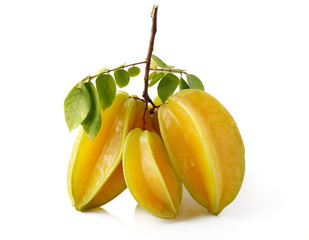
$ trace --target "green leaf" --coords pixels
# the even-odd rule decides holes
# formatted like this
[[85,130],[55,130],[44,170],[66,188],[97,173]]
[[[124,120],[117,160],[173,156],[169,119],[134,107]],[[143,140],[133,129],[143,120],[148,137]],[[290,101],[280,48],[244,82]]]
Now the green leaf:
[[[152,53],[152,58],[155,63],[157,63],[157,67],[158,66],[162,68],[166,68],[168,69],[175,68],[175,66],[172,66],[168,65],[161,60],[160,58],[153,54]],[[152,69],[158,69],[156,68],[158,67],[154,68]]]
[[204,91],[204,87],[202,82],[199,78],[194,75],[190,74],[187,74],[187,78],[188,84],[190,88],[191,89],[195,89]]
[[162,101],[163,103],[167,100],[169,96],[173,94],[178,86],[179,82],[179,80],[177,76],[173,74],[169,73],[167,74],[166,74],[160,82],[157,89],[158,93],[158,95]]
[[169,66],[165,63],[158,57],[153,54],[152,53],[152,57],[153,61],[155,61],[159,67],[163,68],[167,68]]
[[152,79],[157,75],[157,72],[152,72],[149,76],[148,80],[150,81]]
[[156,70],[158,66],[158,65],[155,61],[151,59],[150,66],[151,69]]
[[98,75],[106,71],[107,70],[109,69],[107,68],[104,68],[100,69],[97,73],[96,71],[95,75]]
[[84,84],[85,83],[79,82],[78,84],[74,86],[67,96],[64,101],[64,107],[65,119],[68,127],[70,131],[78,127],[87,116],[90,111],[91,107],[91,101],[90,96],[87,89]]
[[100,104],[99,97],[95,87],[92,82],[88,82],[86,83],[85,84],[85,88],[86,87],[90,96],[91,102],[91,108],[89,113],[85,119],[82,123],[82,126],[84,130],[87,134],[90,139],[90,141],[92,141],[99,131],[101,126],[101,121]]
[[128,72],[125,70],[121,69],[114,71],[114,75],[117,85],[121,88],[127,86],[130,80],[130,76]]
[[135,77],[139,75],[140,73],[140,68],[138,67],[132,66],[134,67],[132,67],[128,69],[128,74],[129,72],[130,77]]
[[185,89],[189,89],[190,88],[186,81],[181,77],[180,79],[179,88],[181,90]]
[[153,78],[150,82],[148,86],[149,87],[150,87],[157,83],[165,74],[161,72],[159,73],[154,77]]
[[101,106],[103,110],[107,109],[113,102],[116,94],[116,86],[115,81],[111,75],[107,74],[99,76],[96,80],[96,87],[98,92],[100,103]]

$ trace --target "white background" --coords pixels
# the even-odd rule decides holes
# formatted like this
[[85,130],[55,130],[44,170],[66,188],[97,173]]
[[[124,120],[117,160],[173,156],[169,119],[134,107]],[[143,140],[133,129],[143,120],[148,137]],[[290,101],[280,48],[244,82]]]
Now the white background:
[[[0,194],[0,239],[187,239],[309,239],[309,98],[308,93],[309,67],[309,10],[308,1],[293,0],[227,1],[134,1],[51,1],[0,1],[0,70],[1,86],[0,101],[1,107]],[[185,194],[179,216],[174,220],[165,220],[154,217],[138,207],[127,190],[116,199],[99,209],[85,213],[78,212],[71,206],[66,187],[66,172],[76,132],[69,133],[64,120],[63,100],[73,85],[86,76],[104,67],[114,68],[122,64],[143,61],[147,55],[151,24],[150,12],[154,3],[159,4],[158,17],[158,31],[156,36],[154,53],[167,63],[185,69],[202,79],[206,90],[224,104],[236,120],[244,141],[246,150],[246,173],[242,188],[236,199],[217,217],[211,216]],[[131,94],[141,95],[143,80],[142,75],[130,83],[125,89]],[[152,98],[156,95],[155,86],[151,91]]]

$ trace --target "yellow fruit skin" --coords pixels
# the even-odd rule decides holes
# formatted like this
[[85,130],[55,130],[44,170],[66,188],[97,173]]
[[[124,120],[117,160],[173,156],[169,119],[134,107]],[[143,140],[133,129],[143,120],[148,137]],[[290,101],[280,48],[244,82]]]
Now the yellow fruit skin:
[[123,163],[125,179],[129,190],[140,206],[147,210],[154,215],[163,218],[172,218],[176,217],[181,200],[182,194],[182,185],[178,177],[174,171],[170,163],[169,158],[163,143],[159,136],[155,132],[143,131],[137,127],[129,133],[126,140],[123,155]]
[[235,198],[239,191],[244,177],[245,165],[245,152],[243,142],[236,124],[234,120],[222,104],[210,95],[202,91],[189,89],[191,90],[183,90],[170,97],[167,105],[160,106],[159,113],[159,121],[161,133],[163,140],[175,169],[191,196],[199,203],[207,208],[210,213],[217,215]]
[[[143,128],[144,126],[143,117],[145,109],[145,103],[142,101],[138,99],[136,101],[136,106],[137,112],[135,121],[134,126],[134,128]],[[146,122],[145,129],[149,131],[154,131],[153,123],[149,112],[149,109],[147,109],[145,115],[145,120]]]
[[126,187],[123,175],[121,163],[122,151],[126,135],[134,126],[134,122],[137,114],[136,103],[135,99],[129,99],[128,93],[122,92],[118,92],[112,105],[106,110],[101,112],[102,120],[102,124],[99,133],[91,143],[85,132],[81,129],[76,139],[73,149],[69,165],[68,174],[68,189],[73,205],[76,209],[81,210],[97,207],[106,203],[111,200],[123,191]]
[[156,96],[153,101],[156,106],[162,105],[163,103],[159,96]]
[[100,190],[91,201],[84,206],[81,206],[80,210],[85,210],[101,206],[110,201],[116,197],[126,189],[126,184],[124,179],[122,162],[119,164],[114,171],[106,181]]
[[151,118],[154,131],[161,137],[160,129],[158,119],[158,111],[156,108],[151,115]]

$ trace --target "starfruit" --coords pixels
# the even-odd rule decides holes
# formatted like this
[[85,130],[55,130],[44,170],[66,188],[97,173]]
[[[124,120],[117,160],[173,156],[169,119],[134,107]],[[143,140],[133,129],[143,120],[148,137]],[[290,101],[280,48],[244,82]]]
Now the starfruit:
[[158,111],[159,110],[155,109],[150,116],[151,116],[152,124],[154,131],[161,137],[160,129],[158,119]]
[[[144,111],[143,102],[129,97],[128,93],[122,92],[118,92],[112,105],[104,111],[101,111],[102,123],[99,132],[92,142],[90,140],[81,127],[75,141],[69,164],[67,179],[68,187],[68,191],[74,207],[79,210],[84,210],[100,206],[108,202],[120,194],[126,187],[125,180],[124,180],[122,163],[121,163],[123,147],[127,134],[130,130],[136,127],[140,127],[140,122],[136,121]],[[146,119],[150,122],[149,112],[147,112]]]
[[154,132],[150,132],[146,130],[142,131],[140,128],[136,128],[129,133],[126,140],[123,155],[124,176],[129,190],[139,205],[154,215],[163,218],[173,218],[177,216],[182,194],[182,185],[170,163],[169,157],[167,153],[164,145],[159,135]]
[[163,140],[172,163],[179,177],[190,194],[198,203],[207,208],[209,212],[215,215],[219,214],[226,206],[234,200],[240,189],[244,177],[245,163],[245,152],[243,142],[240,133],[236,124],[232,117],[222,104],[213,97],[205,92],[197,90],[183,90],[169,97],[166,104],[160,107],[158,113],[160,129]]

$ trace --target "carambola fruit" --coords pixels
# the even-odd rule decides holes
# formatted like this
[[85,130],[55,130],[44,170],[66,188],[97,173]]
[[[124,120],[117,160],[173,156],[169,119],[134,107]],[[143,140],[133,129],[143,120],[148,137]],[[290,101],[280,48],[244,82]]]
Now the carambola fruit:
[[168,153],[175,169],[187,190],[196,201],[208,209],[210,213],[217,215],[235,198],[239,191],[243,180],[245,167],[245,161],[244,157],[245,151],[241,136],[234,120],[222,104],[213,97],[205,92],[197,90],[183,90],[169,97],[166,104],[159,108],[158,115],[161,134]]
[[133,196],[140,205],[154,215],[165,218],[173,218],[177,215],[182,193],[182,182],[194,199],[211,213],[217,215],[235,198],[239,191],[243,180],[245,167],[244,146],[235,121],[222,104],[209,94],[198,90],[187,89],[170,96],[165,104],[161,105],[159,109],[151,109],[151,116],[147,108],[145,113],[145,103],[137,98],[131,97],[125,92],[118,92],[113,103],[108,109],[101,111],[102,123],[100,130],[95,139],[91,142],[82,127],[78,134],[73,148],[68,171],[68,189],[72,202],[76,209],[83,210],[100,206],[108,202],[121,193],[127,186]]
[[[128,132],[135,127],[141,127],[142,120],[138,120],[144,112],[144,102],[130,98],[128,94],[124,92],[118,92],[113,103],[108,109],[101,111],[102,121],[101,127],[98,134],[91,143],[87,135],[81,127],[75,141],[69,164],[67,179],[68,190],[73,206],[79,210],[84,210],[100,206],[108,202],[121,193],[126,187],[125,181],[123,175],[123,170],[121,161],[123,146]],[[146,117],[150,131],[152,128],[151,119],[148,111]]]
[[126,140],[123,155],[123,163],[125,179],[129,190],[139,205],[154,215],[165,218],[173,218],[177,216],[182,194],[182,185],[171,164],[164,145],[158,134],[154,132],[150,132],[146,130],[142,131],[140,128],[136,128],[129,133]]

